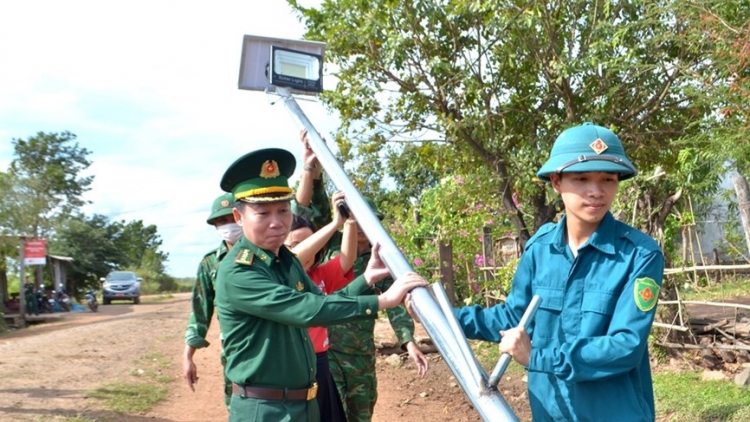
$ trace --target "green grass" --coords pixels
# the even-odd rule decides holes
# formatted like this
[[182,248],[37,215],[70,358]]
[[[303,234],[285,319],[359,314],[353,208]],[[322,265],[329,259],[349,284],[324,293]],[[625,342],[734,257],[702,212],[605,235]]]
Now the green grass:
[[747,297],[750,293],[750,278],[745,277],[737,279],[733,279],[729,277],[725,277],[723,281],[714,285],[703,287],[696,287],[692,285],[687,289],[681,289],[680,295],[683,300],[708,301],[720,301],[740,297]]
[[144,413],[150,410],[166,397],[167,387],[163,385],[152,384],[116,382],[99,388],[90,393],[90,396],[103,400],[107,408],[119,413]]
[[738,422],[745,422],[750,421],[750,390],[736,386],[732,381],[701,381],[699,374],[690,372],[684,373],[660,373],[654,375],[654,386],[657,414],[661,417],[669,415],[668,422],[703,422],[707,421]]
[[132,370],[130,374],[137,378],[145,378],[163,384],[171,382],[172,378],[163,372],[171,366],[171,363],[169,359],[159,352],[152,351],[140,358],[137,363],[137,367]]
[[120,381],[102,386],[90,392],[89,396],[102,400],[107,408],[118,413],[128,414],[133,413],[143,413],[149,411],[157,404],[164,400],[168,391],[167,385],[174,379],[165,372],[171,365],[170,359],[157,351],[152,351],[147,353],[135,362],[135,368],[130,371],[133,381],[128,382]]

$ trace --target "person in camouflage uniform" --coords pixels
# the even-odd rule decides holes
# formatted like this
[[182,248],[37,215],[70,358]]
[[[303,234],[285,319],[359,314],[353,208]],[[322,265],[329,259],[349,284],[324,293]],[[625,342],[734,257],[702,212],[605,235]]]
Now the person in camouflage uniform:
[[[376,352],[374,337],[375,320],[362,320],[329,327],[329,357],[330,369],[343,402],[348,422],[367,422],[371,421],[377,399]],[[423,377],[428,368],[428,362],[414,341],[414,322],[403,305],[385,311],[402,349],[408,351],[409,356],[415,364],[419,375]],[[370,245],[365,235],[358,225],[358,256],[353,268],[355,276],[363,272],[370,257]],[[372,289],[363,294],[379,295],[390,288],[393,282],[390,277],[375,284]],[[328,254],[335,255],[339,245],[331,242]],[[372,201],[366,198],[378,217],[383,218]]]
[[[197,272],[196,282],[193,288],[191,300],[192,308],[185,336],[185,344],[183,364],[183,376],[190,389],[194,392],[194,384],[198,381],[197,368],[193,361],[193,355],[197,349],[209,346],[206,337],[214,311],[215,285],[219,264],[241,235],[241,229],[236,223],[232,214],[234,201],[231,192],[220,196],[214,200],[207,223],[216,227],[217,231],[222,238],[221,244],[215,249],[207,253],[202,259]],[[229,407],[232,391],[231,382],[224,376],[224,390],[225,404]],[[222,348],[220,355],[222,369],[225,365],[226,359]]]
[[[373,411],[377,400],[377,381],[375,369],[376,353],[374,338],[375,320],[362,320],[328,327],[330,343],[328,353],[330,369],[343,403],[348,422],[368,422],[372,420]],[[294,214],[314,221],[318,224],[327,224],[330,220],[329,214],[323,214],[327,211],[328,198],[325,191],[320,167],[305,140],[306,133],[302,131],[300,137],[305,147],[303,155],[305,171],[301,177],[297,195],[292,201],[292,210]],[[402,305],[386,311],[388,318],[402,349],[407,351],[417,367],[420,376],[424,376],[428,368],[427,360],[413,340],[414,322]],[[357,224],[358,256],[353,268],[355,277],[362,274],[370,257],[370,243],[361,228]],[[329,243],[324,260],[330,259],[340,252],[341,237],[339,232]],[[389,277],[362,294],[378,295],[387,290],[394,281]],[[378,218],[382,219],[383,215],[370,198],[365,198]]]

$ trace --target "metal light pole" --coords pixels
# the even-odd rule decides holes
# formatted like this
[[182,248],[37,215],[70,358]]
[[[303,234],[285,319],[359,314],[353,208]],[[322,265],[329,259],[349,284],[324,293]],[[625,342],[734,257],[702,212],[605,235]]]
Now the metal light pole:
[[[448,305],[442,310],[427,288],[416,288],[411,292],[415,310],[423,325],[470,400],[484,421],[503,422],[520,422],[508,404],[496,389],[487,387],[487,375],[474,356],[466,339]],[[309,144],[317,158],[336,187],[345,193],[347,204],[355,215],[360,226],[370,242],[380,244],[380,255],[395,279],[413,269],[339,164],[334,156],[297,103],[289,89],[277,87],[276,92],[283,100],[286,107],[291,114],[308,132]],[[443,291],[436,296],[445,296],[443,302],[447,304],[447,297]],[[440,284],[438,291],[443,290]]]
[[[395,279],[414,270],[359,192],[297,103],[292,93],[310,94],[322,91],[322,67],[325,44],[316,42],[280,39],[246,35],[243,40],[243,49],[238,88],[269,93],[275,91],[281,98],[285,106],[292,116],[308,133],[310,147],[334,184],[345,193],[347,203],[370,242],[380,244],[380,256]],[[517,417],[494,385],[488,384],[488,376],[475,357],[461,328],[453,313],[446,294],[439,282],[430,288],[417,288],[412,291],[414,309],[437,348],[481,418],[487,422],[520,422]],[[508,365],[499,363],[492,377],[499,379]]]

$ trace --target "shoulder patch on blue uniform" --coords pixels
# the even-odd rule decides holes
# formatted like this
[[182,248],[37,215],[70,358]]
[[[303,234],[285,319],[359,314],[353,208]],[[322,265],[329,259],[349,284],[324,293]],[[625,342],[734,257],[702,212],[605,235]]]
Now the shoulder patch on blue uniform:
[[238,252],[238,253],[234,261],[235,263],[247,265],[252,265],[254,257],[254,254],[248,249],[243,249]]
[[637,306],[640,310],[646,312],[652,310],[655,306],[658,300],[660,288],[656,282],[651,277],[645,277],[636,279],[634,290],[634,299]]

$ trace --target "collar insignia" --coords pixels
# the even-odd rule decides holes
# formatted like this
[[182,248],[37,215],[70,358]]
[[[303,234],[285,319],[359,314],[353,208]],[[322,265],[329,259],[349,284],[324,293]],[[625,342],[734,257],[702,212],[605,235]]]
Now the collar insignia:
[[274,160],[267,160],[263,163],[260,174],[260,177],[268,179],[269,178],[274,178],[280,176],[280,173],[277,162]]
[[598,155],[602,153],[608,149],[608,147],[601,138],[598,138],[589,145],[597,155]]
[[298,282],[296,286],[297,291],[302,292],[304,289],[304,285],[300,282]]

